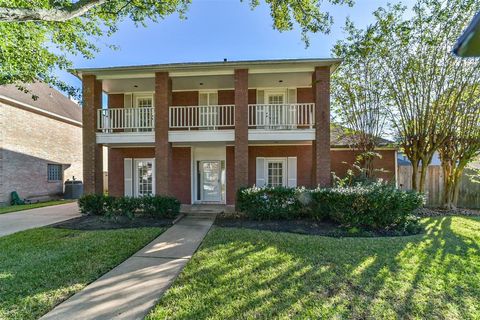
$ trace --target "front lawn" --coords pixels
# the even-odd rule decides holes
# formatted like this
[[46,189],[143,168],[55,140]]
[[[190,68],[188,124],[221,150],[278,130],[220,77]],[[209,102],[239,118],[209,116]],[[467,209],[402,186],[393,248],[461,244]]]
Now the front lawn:
[[358,319],[373,318],[382,319],[409,318],[478,319],[480,314],[480,217],[458,217],[423,218],[427,233],[413,236],[373,238],[335,238],[243,229],[215,227],[206,238],[201,247],[176,281],[147,319],[226,319],[271,318],[288,319],[351,318]]
[[0,319],[36,319],[50,310],[56,305],[84,287],[88,284],[116,266],[160,234],[165,229],[157,228],[147,228],[94,231],[87,231],[46,228],[39,228],[21,232],[0,238]]
[[13,212],[31,209],[44,207],[68,203],[75,201],[76,200],[51,200],[53,201],[48,201],[29,204],[21,205],[17,205],[2,207],[0,207],[0,214],[8,213]]

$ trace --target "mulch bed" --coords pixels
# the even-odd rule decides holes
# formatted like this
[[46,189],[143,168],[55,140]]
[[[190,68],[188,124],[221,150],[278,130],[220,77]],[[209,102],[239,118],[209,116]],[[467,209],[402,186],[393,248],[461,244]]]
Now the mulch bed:
[[417,211],[417,215],[420,217],[428,217],[449,216],[457,215],[472,216],[480,216],[480,210],[470,209],[462,209],[460,208],[452,210],[437,208],[422,208],[418,210]]
[[122,216],[113,218],[109,218],[101,216],[85,215],[80,217],[57,223],[50,225],[50,227],[65,229],[84,230],[101,230],[118,229],[129,228],[152,227],[170,227],[175,219],[164,219],[154,218],[147,216],[136,216],[133,220]]
[[227,215],[219,215],[216,219],[214,225],[221,227],[234,228],[242,228],[260,230],[279,232],[285,232],[312,235],[335,237],[386,237],[412,235],[410,234],[404,234],[400,232],[388,230],[376,231],[370,231],[355,229],[355,232],[342,227],[332,222],[326,221],[319,222],[317,221],[305,219],[289,220],[269,220],[261,221],[253,220],[243,217],[234,217]]

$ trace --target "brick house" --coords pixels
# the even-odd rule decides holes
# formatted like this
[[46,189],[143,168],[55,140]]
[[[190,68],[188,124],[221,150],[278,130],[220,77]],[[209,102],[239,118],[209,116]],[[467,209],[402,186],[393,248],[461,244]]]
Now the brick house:
[[[78,179],[82,179],[82,115],[81,108],[75,103],[56,90],[43,83],[24,85],[31,93],[24,93],[12,85],[0,86],[0,205],[9,204],[11,191],[17,191],[21,197],[44,199],[55,197],[63,193],[64,180],[73,176]],[[38,96],[36,100],[32,99],[32,95]]]
[[[234,204],[237,189],[250,185],[293,186],[328,186],[331,182],[331,170],[343,175],[348,168],[343,162],[354,162],[355,152],[340,142],[330,128],[330,76],[340,64],[341,59],[296,59],[283,60],[189,63],[86,69],[79,69],[74,72],[83,81],[83,104],[84,181],[85,193],[102,192],[102,146],[108,146],[108,190],[111,195],[140,196],[146,194],[168,194],[176,197],[184,204],[207,203]],[[378,151],[384,155],[377,165],[389,171],[384,178],[393,180],[395,176],[395,149],[384,148]],[[108,95],[107,108],[102,108],[102,92]]]

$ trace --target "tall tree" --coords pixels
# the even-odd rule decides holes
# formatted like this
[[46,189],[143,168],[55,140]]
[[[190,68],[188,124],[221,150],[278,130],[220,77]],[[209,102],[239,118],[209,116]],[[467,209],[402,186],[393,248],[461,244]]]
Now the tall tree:
[[[22,82],[27,83],[38,79],[60,87],[74,93],[72,88],[67,86],[55,77],[54,70],[72,67],[68,55],[80,55],[86,58],[93,58],[99,49],[97,42],[104,36],[108,36],[117,31],[118,23],[128,18],[137,25],[145,25],[148,20],[156,22],[176,12],[183,18],[191,0],[13,0],[0,0],[0,33],[2,37],[0,44],[0,84],[18,83]],[[308,43],[308,33],[328,33],[333,20],[330,14],[321,8],[323,0],[264,0],[270,8],[274,29],[281,31],[292,30],[296,24],[301,28],[304,41]],[[354,0],[326,0],[324,1],[334,5],[352,5]],[[260,5],[260,0],[247,0],[252,9]]]
[[365,30],[357,29],[351,21],[347,20],[345,27],[346,38],[336,43],[332,51],[334,55],[343,58],[342,64],[332,78],[332,84],[333,110],[337,117],[340,124],[349,129],[344,133],[352,148],[360,151],[360,163],[366,178],[374,178],[374,171],[373,160],[379,156],[376,152],[380,139],[385,133],[388,114],[385,96],[385,88],[382,77],[379,72],[381,59],[375,49],[376,36],[370,27]]
[[444,188],[443,197],[443,206],[448,209],[456,208],[458,198],[460,183],[464,170],[469,163],[476,159],[480,154],[480,83],[477,82],[468,87],[463,93],[460,99],[456,102],[446,101],[442,103],[458,103],[457,113],[451,115],[455,120],[455,124],[452,129],[445,142],[440,146],[439,151],[443,173]]
[[[479,7],[478,1],[470,0],[418,0],[408,15],[404,6],[397,5],[379,9],[375,13],[376,20],[375,27],[379,40],[376,47],[382,58],[380,71],[394,108],[392,110],[392,122],[405,153],[413,165],[412,186],[420,191],[424,190],[427,168],[435,152],[446,142],[455,123],[452,116],[459,105],[458,101],[469,84],[479,81],[479,63],[458,59],[451,54],[451,49],[457,38]],[[451,90],[453,83],[457,89]],[[442,103],[447,100],[453,103]]]

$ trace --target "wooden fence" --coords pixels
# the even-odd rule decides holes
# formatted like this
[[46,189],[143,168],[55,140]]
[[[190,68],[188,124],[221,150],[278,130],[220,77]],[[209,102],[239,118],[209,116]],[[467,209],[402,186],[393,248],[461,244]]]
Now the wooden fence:
[[[443,190],[443,174],[441,166],[437,165],[432,165],[428,167],[426,181],[425,190],[427,197],[427,206],[431,206],[433,207],[441,205]],[[468,169],[464,172],[460,185],[458,207],[464,208],[479,209],[480,207],[480,184],[472,182],[468,176],[472,171]],[[411,182],[412,168],[411,166],[398,166],[398,184],[401,189],[407,190],[412,188]]]

